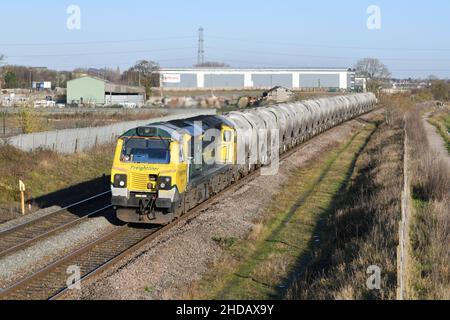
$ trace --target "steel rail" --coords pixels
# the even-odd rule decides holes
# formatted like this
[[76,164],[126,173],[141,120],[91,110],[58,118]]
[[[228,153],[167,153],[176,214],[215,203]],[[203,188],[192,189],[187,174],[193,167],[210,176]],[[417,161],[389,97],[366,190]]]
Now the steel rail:
[[94,211],[78,219],[59,226],[49,231],[31,239],[9,248],[1,252],[0,253],[0,259],[31,246],[36,243],[42,240],[50,237],[83,222],[96,215],[113,207],[111,204],[107,206],[102,208]]
[[[22,298],[23,299],[37,299],[35,298],[55,300],[64,298],[71,291],[70,286],[66,283],[67,273],[62,271],[66,271],[65,267],[68,265],[92,264],[89,270],[84,270],[79,283],[86,282],[92,279],[96,276],[112,268],[121,261],[137,252],[142,247],[181,223],[186,222],[199,215],[226,192],[237,190],[247,183],[253,180],[261,171],[262,167],[255,170],[197,206],[174,222],[164,227],[157,227],[150,229],[134,229],[128,224],[122,226],[111,233],[101,237],[77,250],[54,262],[50,265],[38,271],[8,288],[0,292],[0,299]],[[279,159],[281,162],[285,160],[301,149],[315,142],[322,134],[318,134],[307,141],[292,148],[281,155]],[[47,290],[45,280],[60,282],[59,288],[54,287]],[[139,237],[129,244],[125,244],[127,239],[136,235]],[[57,269],[60,269],[59,276],[63,278],[54,280],[55,275],[58,275]],[[88,259],[98,260],[102,262],[94,262],[95,266]],[[101,251],[103,245],[104,251],[112,250],[115,252],[105,252]],[[364,115],[364,114],[346,121],[348,122]],[[122,237],[129,231],[129,237]],[[107,246],[111,242],[115,246]],[[124,244],[129,246],[121,248]],[[75,261],[80,258],[82,261]],[[95,257],[96,253],[100,257]],[[337,127],[344,123],[334,126]],[[83,259],[83,255],[87,255]]]
[[111,193],[111,191],[106,191],[106,192],[96,195],[86,199],[80,201],[63,208],[56,210],[56,211],[44,216],[31,220],[15,226],[11,227],[11,228],[4,231],[0,232],[0,237],[16,231],[27,226],[31,225],[54,216],[62,212],[65,212],[72,208],[88,202],[94,200]]

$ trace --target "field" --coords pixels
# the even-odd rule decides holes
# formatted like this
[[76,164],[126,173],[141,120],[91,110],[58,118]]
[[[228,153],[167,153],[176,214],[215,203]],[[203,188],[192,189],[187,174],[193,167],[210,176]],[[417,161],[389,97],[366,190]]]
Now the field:
[[119,109],[110,109],[104,110],[100,109],[84,110],[74,109],[76,110],[39,110],[28,108],[10,109],[6,112],[0,113],[0,138],[25,133],[59,130],[66,129],[92,127],[98,127],[120,122],[155,118],[165,116],[168,112],[158,109],[154,110],[144,109],[131,110]]

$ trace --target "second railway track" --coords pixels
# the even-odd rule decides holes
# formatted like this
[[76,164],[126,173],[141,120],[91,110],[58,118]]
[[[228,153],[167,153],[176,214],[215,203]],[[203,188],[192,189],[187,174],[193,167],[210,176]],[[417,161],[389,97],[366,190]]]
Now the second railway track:
[[105,192],[89,198],[49,214],[12,227],[0,233],[0,259],[27,247],[28,247],[41,240],[63,231],[84,220],[111,208],[110,201],[110,192]]
[[[144,228],[135,228],[130,225],[119,226],[116,230],[73,252],[54,262],[50,265],[34,273],[28,277],[16,283],[10,287],[0,292],[0,300],[19,300],[28,299],[32,300],[59,299],[64,297],[70,290],[66,280],[69,279],[68,268],[74,266],[80,268],[81,276],[81,281],[86,281],[113,266],[122,259],[133,255],[140,248],[154,239],[159,235],[167,231],[182,222],[193,218],[205,210],[216,201],[219,196],[227,191],[237,190],[253,179],[260,173],[260,168],[230,186],[221,193],[207,200],[186,214],[177,221],[164,227]],[[298,150],[300,146],[289,151],[282,156],[280,160],[286,159]],[[303,146],[313,143],[315,138],[302,145]]]

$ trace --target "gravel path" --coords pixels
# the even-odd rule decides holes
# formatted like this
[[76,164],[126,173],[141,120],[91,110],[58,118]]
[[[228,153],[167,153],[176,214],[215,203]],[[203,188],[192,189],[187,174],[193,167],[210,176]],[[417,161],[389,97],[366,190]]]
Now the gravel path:
[[221,238],[225,239],[234,238],[242,239],[248,236],[265,212],[266,208],[270,205],[272,196],[276,195],[290,176],[290,172],[319,156],[333,146],[347,139],[365,124],[358,121],[351,121],[322,135],[311,143],[304,146],[280,165],[280,173],[275,177],[259,176],[246,186],[235,192],[224,192],[211,207],[206,210],[200,215],[171,230],[143,248],[134,259],[121,262],[115,270],[111,270],[98,277],[96,282],[84,283],[81,291],[75,291],[71,293],[70,299],[116,299],[120,300],[131,299],[145,300],[158,299],[180,299],[185,297],[193,283],[208,271],[210,264],[220,262],[222,248],[214,239]]
[[111,231],[114,227],[106,218],[102,217],[90,219],[76,227],[57,235],[53,236],[19,252],[0,259],[0,288],[4,289],[12,284],[12,282],[20,279],[34,271],[36,271],[48,265],[52,262],[70,252],[74,249],[86,244],[104,234]]
[[438,132],[436,128],[427,121],[426,117],[423,121],[429,142],[431,147],[442,160],[446,163],[450,171],[450,155],[447,149],[446,148],[445,143],[443,139]]

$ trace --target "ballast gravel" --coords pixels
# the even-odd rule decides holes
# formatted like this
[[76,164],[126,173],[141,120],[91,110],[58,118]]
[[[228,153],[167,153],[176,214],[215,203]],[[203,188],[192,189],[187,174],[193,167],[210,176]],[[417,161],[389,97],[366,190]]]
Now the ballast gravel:
[[89,219],[77,226],[61,233],[44,240],[30,247],[18,252],[0,259],[0,288],[4,289],[11,285],[15,281],[21,279],[32,272],[34,272],[48,265],[57,259],[73,251],[74,249],[85,245],[104,234],[113,230],[114,226],[104,217],[98,217]]
[[48,208],[40,210],[34,213],[11,220],[4,223],[0,224],[0,232],[4,232],[17,226],[34,220],[48,216],[62,209],[61,207],[57,206],[53,206]]
[[330,147],[347,139],[365,124],[361,121],[351,121],[321,135],[302,147],[294,154],[280,164],[279,174],[275,176],[259,176],[245,186],[236,191],[229,191],[222,193],[214,204],[200,215],[185,222],[181,223],[141,249],[133,259],[124,260],[115,267],[94,279],[82,284],[82,290],[72,291],[66,298],[70,299],[105,300],[113,299],[124,300],[128,299],[137,300],[181,299],[186,297],[192,284],[203,276],[214,262],[220,262],[223,249],[216,239],[228,239],[233,238],[242,239],[248,236],[258,219],[262,218],[266,209],[271,204],[271,197],[279,193],[284,183],[288,180],[291,171],[296,169],[319,156]]

